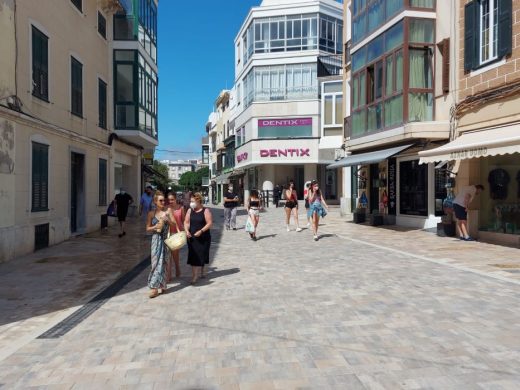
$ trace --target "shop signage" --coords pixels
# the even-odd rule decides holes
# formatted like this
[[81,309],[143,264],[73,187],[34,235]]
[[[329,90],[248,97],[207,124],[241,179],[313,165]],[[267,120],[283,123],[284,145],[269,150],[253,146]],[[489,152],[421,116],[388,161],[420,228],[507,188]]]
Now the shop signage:
[[388,211],[389,215],[396,215],[396,204],[397,200],[396,187],[396,181],[397,163],[395,158],[390,158],[388,161]]
[[301,126],[312,126],[312,118],[293,118],[289,119],[273,119],[259,120],[259,127],[278,127]]
[[238,163],[243,162],[241,161],[246,161],[248,158],[248,153],[246,152],[243,153],[238,155],[237,158]]
[[476,157],[480,157],[485,156],[487,155],[488,151],[487,147],[480,147],[482,148],[465,149],[457,151],[451,152],[450,155],[450,159],[453,160],[458,160]]
[[300,148],[298,149],[264,149],[260,150],[260,157],[265,158],[288,157],[303,157],[307,156],[310,157],[310,148]]

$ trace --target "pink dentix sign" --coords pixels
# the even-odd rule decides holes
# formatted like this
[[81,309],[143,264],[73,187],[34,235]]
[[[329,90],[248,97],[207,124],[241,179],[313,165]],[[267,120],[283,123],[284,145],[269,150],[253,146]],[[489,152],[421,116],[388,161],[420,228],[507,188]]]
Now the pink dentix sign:
[[243,161],[246,161],[248,158],[248,154],[249,153],[245,152],[244,153],[237,155],[237,160],[239,163]]
[[282,127],[303,126],[307,126],[312,125],[312,118],[292,118],[288,119],[271,119],[259,120],[258,125],[260,127]]
[[260,149],[260,157],[263,158],[289,157],[306,157],[304,156],[310,157],[310,148],[293,148],[291,149]]

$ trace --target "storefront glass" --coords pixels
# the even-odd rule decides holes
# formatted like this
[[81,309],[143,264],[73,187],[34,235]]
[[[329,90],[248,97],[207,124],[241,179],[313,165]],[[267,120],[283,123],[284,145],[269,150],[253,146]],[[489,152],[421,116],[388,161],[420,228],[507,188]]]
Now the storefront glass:
[[490,157],[481,159],[480,172],[480,184],[484,185],[485,190],[480,196],[479,221],[479,226],[480,230],[508,234],[520,234],[520,154],[516,154]]
[[400,214],[423,216],[428,216],[428,164],[423,164],[419,165],[419,160],[412,160],[410,161],[403,161],[399,163],[400,173],[400,201]]

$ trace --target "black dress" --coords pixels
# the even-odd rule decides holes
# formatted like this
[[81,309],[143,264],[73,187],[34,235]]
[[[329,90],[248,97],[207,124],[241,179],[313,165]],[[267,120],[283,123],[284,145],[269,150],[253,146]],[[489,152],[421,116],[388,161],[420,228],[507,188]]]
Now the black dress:
[[205,212],[205,208],[203,208],[197,212],[192,209],[190,212],[190,227],[189,231],[193,238],[188,239],[188,265],[201,267],[209,263],[209,255],[211,240],[211,236],[209,230],[202,233],[200,237],[195,237],[194,234],[206,225]]

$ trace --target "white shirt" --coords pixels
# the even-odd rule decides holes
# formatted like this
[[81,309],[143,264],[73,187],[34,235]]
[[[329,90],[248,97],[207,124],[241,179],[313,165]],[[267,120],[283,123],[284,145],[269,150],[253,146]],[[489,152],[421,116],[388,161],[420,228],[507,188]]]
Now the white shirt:
[[[467,207],[474,197],[476,193],[477,188],[473,185],[471,186],[467,186],[462,188],[457,195],[454,200],[453,203],[457,204],[463,207]],[[470,196],[468,203],[469,204],[465,204],[465,199],[468,194],[470,195]]]

